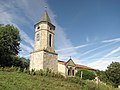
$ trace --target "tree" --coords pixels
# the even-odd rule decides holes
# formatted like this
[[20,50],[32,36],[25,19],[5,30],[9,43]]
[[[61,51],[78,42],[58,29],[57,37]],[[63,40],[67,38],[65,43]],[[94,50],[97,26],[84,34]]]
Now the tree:
[[13,58],[18,54],[20,49],[19,44],[20,46],[20,42],[21,38],[20,40],[19,30],[15,27],[12,25],[0,25],[0,65],[4,67],[5,66],[12,66],[13,64]]
[[100,81],[101,81],[107,84],[112,85],[113,84],[108,78],[105,72],[106,71],[102,71],[98,70],[96,72],[97,76],[99,76]]
[[80,76],[79,77],[81,76],[81,70],[83,73],[82,77],[83,75],[82,79],[86,80],[87,79],[91,80],[95,78],[95,72],[90,70],[84,69],[79,69],[77,73],[76,72],[76,76]]
[[105,72],[109,80],[113,82],[115,87],[118,87],[116,86],[120,85],[120,63],[118,62],[112,62],[107,68],[107,70]]

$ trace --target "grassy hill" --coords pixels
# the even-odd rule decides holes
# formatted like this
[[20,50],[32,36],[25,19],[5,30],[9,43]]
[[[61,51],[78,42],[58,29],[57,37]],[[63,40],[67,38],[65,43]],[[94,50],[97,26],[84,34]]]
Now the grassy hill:
[[63,80],[58,79],[60,78],[47,77],[34,75],[34,76],[29,75],[25,73],[9,72],[2,72],[1,70],[0,75],[0,90],[79,90],[81,88],[79,84],[71,83],[69,83]]
[[98,89],[97,85],[94,82],[90,81],[83,81],[82,83],[78,83],[77,79],[71,78],[58,78],[46,76],[35,75],[31,75],[27,73],[19,72],[13,71],[15,72],[1,71],[0,72],[0,90],[99,90],[97,89],[102,90],[118,90],[113,88],[112,87],[101,84],[100,84]]

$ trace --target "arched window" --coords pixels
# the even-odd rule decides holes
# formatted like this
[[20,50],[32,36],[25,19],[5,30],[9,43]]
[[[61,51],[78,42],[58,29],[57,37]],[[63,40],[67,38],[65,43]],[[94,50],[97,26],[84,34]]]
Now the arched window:
[[37,33],[36,36],[36,40],[39,41],[39,33]]
[[72,74],[74,77],[74,70],[72,70]]
[[50,33],[49,38],[49,44],[50,48],[52,46],[52,42],[51,38],[52,40],[52,35]]
[[70,69],[68,69],[68,76],[70,76]]

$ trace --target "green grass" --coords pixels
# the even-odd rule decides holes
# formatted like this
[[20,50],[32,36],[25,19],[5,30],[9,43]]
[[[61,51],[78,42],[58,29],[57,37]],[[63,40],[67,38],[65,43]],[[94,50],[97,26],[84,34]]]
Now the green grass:
[[26,73],[10,72],[0,71],[0,90],[80,90],[80,88],[81,88],[79,84],[71,83],[69,83],[63,80],[61,80],[58,78],[49,77],[34,75],[34,76],[26,74]]
[[[91,90],[118,90],[120,89],[115,89],[114,87],[106,85],[101,82],[98,84],[97,84],[92,81],[86,80],[85,82],[87,87],[85,87],[86,89],[84,90],[89,90],[90,89]],[[88,88],[89,88],[89,89],[88,89]]]
[[[98,90],[96,84],[94,82],[88,81],[83,81],[84,83],[84,85],[81,84],[76,82],[76,79],[72,78],[74,80],[69,80],[70,78],[69,79],[61,78],[50,77],[46,76],[34,75],[30,75],[26,73],[20,72],[15,72],[17,71],[12,72],[4,71],[0,71],[0,90]],[[99,90],[117,90],[115,89],[110,87],[102,84],[100,85],[99,86]]]

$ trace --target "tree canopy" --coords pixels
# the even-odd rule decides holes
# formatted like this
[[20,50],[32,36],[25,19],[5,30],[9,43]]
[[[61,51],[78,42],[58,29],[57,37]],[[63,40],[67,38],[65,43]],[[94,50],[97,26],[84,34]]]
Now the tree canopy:
[[13,58],[18,54],[20,49],[19,44],[20,46],[20,42],[21,38],[20,40],[19,30],[15,27],[12,25],[8,25],[10,24],[6,25],[0,25],[0,65],[3,66],[11,66],[13,61]]
[[112,62],[107,68],[107,70],[105,72],[109,80],[113,82],[115,87],[118,87],[116,86],[120,85],[120,62]]

